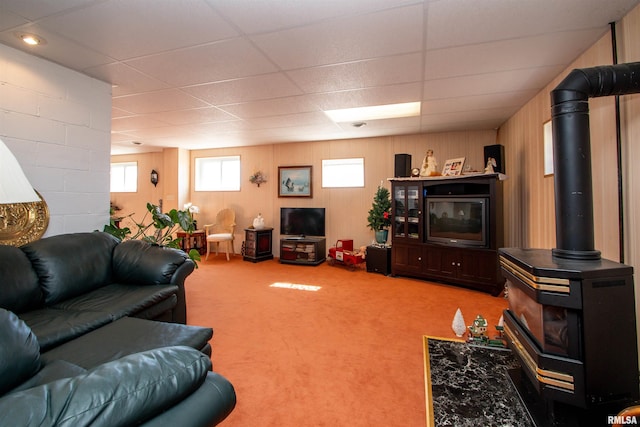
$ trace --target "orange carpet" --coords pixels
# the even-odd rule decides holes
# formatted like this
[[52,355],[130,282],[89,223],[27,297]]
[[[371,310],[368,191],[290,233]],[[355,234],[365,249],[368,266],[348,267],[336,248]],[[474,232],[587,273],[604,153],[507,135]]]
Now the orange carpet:
[[[212,342],[214,370],[226,376],[235,386],[238,399],[236,409],[222,425],[229,427],[236,426],[425,426],[425,399],[423,353],[423,335],[454,338],[451,326],[456,309],[460,308],[468,325],[477,314],[483,314],[491,324],[496,324],[506,304],[504,298],[453,286],[365,272],[364,267],[351,271],[341,265],[331,266],[326,263],[316,267],[279,264],[276,260],[253,263],[243,261],[240,255],[229,261],[221,254],[200,263],[200,267],[186,281],[188,324],[214,327]],[[318,291],[270,287],[275,282],[320,286]]]

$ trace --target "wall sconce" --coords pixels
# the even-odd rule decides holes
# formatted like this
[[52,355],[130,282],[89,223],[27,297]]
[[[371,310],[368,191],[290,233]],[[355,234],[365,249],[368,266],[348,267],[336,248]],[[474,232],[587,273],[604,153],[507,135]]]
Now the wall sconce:
[[155,186],[157,186],[158,180],[158,172],[152,169],[150,177],[151,183]]
[[0,139],[0,244],[19,246],[38,239],[43,235],[47,228],[49,220],[49,213],[47,205],[41,197],[32,187],[15,157]]

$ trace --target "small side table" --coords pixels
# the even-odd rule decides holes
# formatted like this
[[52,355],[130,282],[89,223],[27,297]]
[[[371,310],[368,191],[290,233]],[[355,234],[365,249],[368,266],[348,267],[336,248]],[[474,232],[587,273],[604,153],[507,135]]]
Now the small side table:
[[200,254],[202,255],[206,254],[207,249],[206,244],[206,236],[204,230],[196,230],[190,234],[186,232],[182,231],[177,233],[177,237],[182,239],[180,244],[183,251],[187,253],[192,249],[197,249]]
[[259,230],[252,228],[245,228],[245,244],[243,260],[247,261],[256,262],[273,259],[272,248],[272,234],[273,228],[266,227]]
[[366,252],[366,266],[367,272],[374,272],[389,275],[391,274],[391,247],[368,246]]

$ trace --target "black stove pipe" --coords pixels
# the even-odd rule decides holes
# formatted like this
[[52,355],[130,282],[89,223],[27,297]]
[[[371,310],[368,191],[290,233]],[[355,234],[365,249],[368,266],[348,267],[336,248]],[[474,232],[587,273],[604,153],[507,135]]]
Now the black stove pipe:
[[556,222],[556,248],[552,250],[553,255],[562,258],[581,260],[600,260],[600,252],[594,249],[593,201],[588,98],[640,93],[640,62],[630,63],[573,70],[551,93],[551,105],[553,136],[555,198]]

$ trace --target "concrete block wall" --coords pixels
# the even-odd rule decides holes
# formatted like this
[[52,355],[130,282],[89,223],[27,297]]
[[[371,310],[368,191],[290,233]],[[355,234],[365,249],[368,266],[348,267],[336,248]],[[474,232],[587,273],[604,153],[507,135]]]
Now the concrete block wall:
[[100,229],[109,221],[111,98],[111,88],[109,84],[89,77],[51,62],[0,44],[0,137],[17,158],[31,184],[44,197],[50,212],[50,221],[45,236]]

